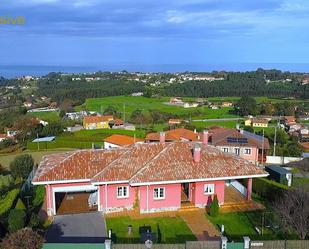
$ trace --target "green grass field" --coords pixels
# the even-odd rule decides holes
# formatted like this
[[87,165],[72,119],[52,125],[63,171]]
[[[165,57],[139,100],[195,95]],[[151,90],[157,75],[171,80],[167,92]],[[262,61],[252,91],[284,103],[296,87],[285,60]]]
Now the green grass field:
[[228,128],[235,128],[237,123],[240,123],[236,121],[215,121],[213,122],[192,122],[191,124],[195,126],[197,129],[201,129],[208,128],[212,126],[220,126]]
[[110,105],[116,108],[123,114],[125,104],[125,111],[126,117],[129,117],[134,110],[139,109],[147,113],[150,110],[159,110],[163,112],[169,113],[183,117],[189,118],[190,116],[193,118],[226,118],[239,117],[231,113],[232,108],[224,108],[217,110],[212,110],[205,106],[205,107],[190,108],[186,109],[182,107],[165,104],[170,98],[166,97],[162,98],[148,98],[142,97],[120,96],[110,97],[101,98],[87,99],[84,105],[76,108],[78,110],[85,108],[91,111],[96,111],[101,113]]
[[27,115],[33,116],[48,122],[59,122],[60,120],[59,113],[57,112],[34,112],[32,113],[28,113]]
[[[196,240],[196,238],[191,231],[184,221],[179,217],[159,217],[153,218],[135,219],[133,220],[129,217],[115,217],[111,218],[106,218],[107,230],[112,229],[116,243],[140,243],[139,229],[140,227],[149,226],[151,227],[151,231],[157,234],[159,239],[161,233],[161,243],[167,243],[171,244],[180,243],[184,243],[187,241],[192,241]],[[130,224],[132,227],[132,234],[130,237],[128,234],[128,227]]]
[[242,240],[243,236],[248,236],[252,239],[258,240],[259,239],[276,239],[277,237],[272,231],[268,229],[264,229],[264,236],[260,235],[255,231],[254,227],[257,226],[260,230],[261,228],[262,216],[262,212],[256,212],[251,212],[227,213],[220,214],[216,217],[211,217],[207,215],[207,217],[218,229],[223,224],[225,228],[225,233],[227,237],[233,240]]
[[25,154],[29,154],[33,157],[36,164],[40,162],[43,156],[45,155],[57,153],[58,153],[71,150],[69,149],[57,149],[57,150],[39,151],[27,151],[20,153],[12,154],[0,155],[0,164],[4,166],[5,167],[9,167],[9,164],[13,161],[16,156]]

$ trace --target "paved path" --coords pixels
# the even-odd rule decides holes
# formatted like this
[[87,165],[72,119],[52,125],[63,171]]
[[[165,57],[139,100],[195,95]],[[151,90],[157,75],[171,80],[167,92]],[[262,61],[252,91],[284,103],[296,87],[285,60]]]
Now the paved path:
[[213,224],[205,217],[204,210],[195,210],[193,211],[185,211],[179,212],[180,217],[185,221],[193,233],[197,238],[199,240],[220,240],[220,234]]
[[46,242],[49,243],[100,243],[104,242],[106,235],[106,228],[105,221],[101,213],[97,212],[93,212],[91,213],[87,213],[67,215],[59,215],[55,216],[54,220],[47,232],[46,237]]
[[225,118],[209,119],[193,120],[191,121],[194,122],[216,122],[220,121],[218,122],[223,121],[236,121],[245,119],[241,117],[240,117],[238,118]]

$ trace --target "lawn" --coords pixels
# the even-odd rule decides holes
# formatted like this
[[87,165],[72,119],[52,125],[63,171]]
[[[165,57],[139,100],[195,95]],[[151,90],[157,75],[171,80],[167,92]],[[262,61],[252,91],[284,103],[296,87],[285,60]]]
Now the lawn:
[[235,128],[237,123],[241,123],[240,122],[234,121],[213,121],[211,122],[191,122],[191,124],[195,126],[197,129],[201,129],[208,128],[212,126],[219,126],[229,128]]
[[110,104],[123,114],[125,104],[125,111],[126,117],[130,117],[131,114],[134,110],[139,109],[147,113],[150,110],[159,110],[163,112],[169,113],[183,117],[201,118],[228,118],[239,117],[231,113],[233,108],[224,108],[216,110],[212,110],[205,106],[201,107],[186,109],[179,106],[169,105],[165,103],[169,101],[170,97],[158,98],[135,97],[129,96],[115,96],[117,97],[93,98],[87,99],[84,105],[80,106],[75,109],[79,110],[85,108],[91,111],[96,111],[102,113]]
[[[180,243],[185,243],[185,241],[192,241],[196,240],[196,238],[183,220],[179,217],[161,217],[138,219],[133,220],[129,216],[124,217],[118,217],[106,218],[107,228],[108,230],[111,229],[115,239],[116,243],[140,243],[140,238],[139,231],[140,227],[150,226],[152,232],[156,233],[159,241],[161,236],[161,243],[167,243],[171,244]],[[128,227],[130,224],[132,227],[132,234],[130,237],[128,234]]]
[[31,112],[33,113],[28,113],[28,115],[36,117],[44,121],[50,122],[52,123],[61,121],[60,120],[59,113],[57,112]]
[[207,217],[218,229],[223,223],[225,228],[225,234],[229,239],[234,240],[242,240],[243,236],[248,236],[252,239],[258,240],[261,239],[276,239],[277,235],[273,233],[271,229],[264,228],[264,236],[260,235],[255,231],[254,227],[257,226],[261,231],[262,217],[262,211],[254,211],[252,212],[226,213],[220,214],[216,217],[211,217],[207,215]]
[[27,152],[27,151],[20,153],[16,154],[12,154],[0,155],[0,164],[4,166],[5,167],[9,167],[10,162],[12,162],[15,157],[19,155],[28,154],[32,155],[32,156],[34,159],[35,163],[39,163],[44,155],[58,153],[70,150],[68,149],[62,149],[64,150],[59,149],[57,150],[40,151],[32,152]]

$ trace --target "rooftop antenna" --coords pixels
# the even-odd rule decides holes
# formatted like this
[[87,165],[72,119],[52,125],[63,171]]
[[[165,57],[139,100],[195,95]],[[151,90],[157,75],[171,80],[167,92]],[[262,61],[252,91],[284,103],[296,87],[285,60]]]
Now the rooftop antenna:
[[275,130],[274,139],[274,145],[273,156],[277,155],[276,154],[276,141],[277,133],[276,135],[277,131],[277,126],[275,126]]

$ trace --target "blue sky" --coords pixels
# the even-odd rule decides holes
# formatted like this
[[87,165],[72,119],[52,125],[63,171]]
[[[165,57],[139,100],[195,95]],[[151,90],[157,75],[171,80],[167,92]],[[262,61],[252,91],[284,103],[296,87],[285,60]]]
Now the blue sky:
[[24,16],[26,25],[0,25],[0,48],[1,64],[34,65],[97,65],[125,63],[138,64],[195,64],[262,63],[309,63],[309,0],[303,0],[159,0],[54,0],[0,0],[0,17],[9,17]]

